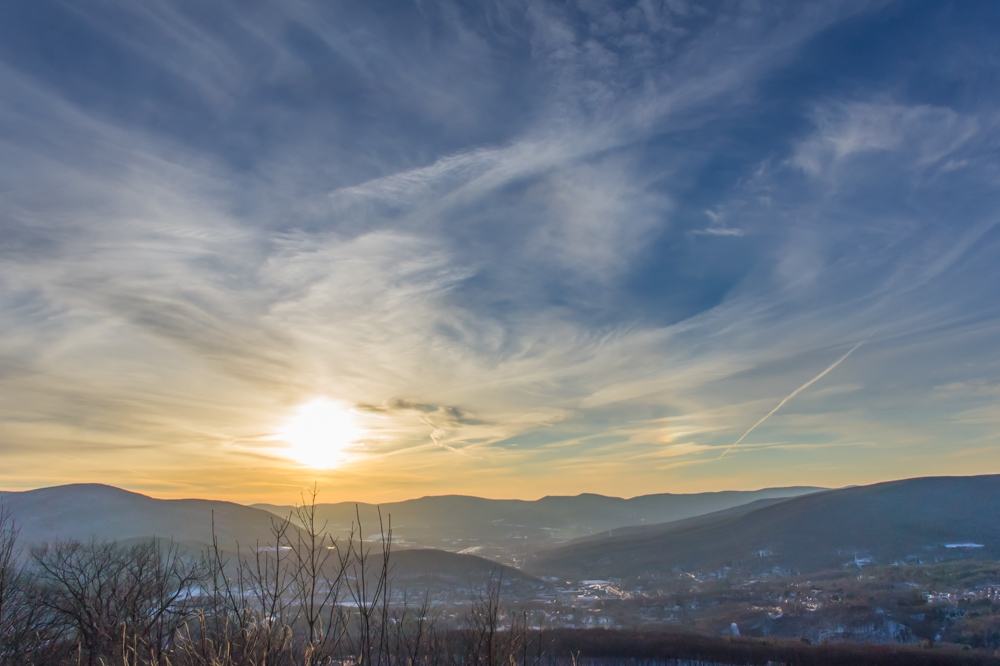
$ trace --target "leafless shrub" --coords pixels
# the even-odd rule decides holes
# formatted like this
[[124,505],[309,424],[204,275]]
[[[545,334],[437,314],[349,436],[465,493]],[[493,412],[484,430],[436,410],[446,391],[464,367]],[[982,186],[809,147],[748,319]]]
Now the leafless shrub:
[[[517,613],[502,603],[503,569],[495,569],[487,579],[469,611],[464,632],[465,640],[465,664],[472,666],[498,666],[502,664],[517,664],[528,666],[535,654],[529,655],[532,633],[526,612]],[[540,630],[538,630],[536,639],[540,640]]]
[[[321,662],[336,653],[347,631],[347,621],[339,604],[348,564],[344,557],[349,558],[353,549],[354,537],[353,531],[348,537],[346,544],[339,546],[337,540],[328,533],[326,524],[318,525],[316,515],[318,492],[315,487],[302,497],[302,504],[296,507],[295,516],[300,526],[295,537],[287,539],[293,559],[293,570],[291,576],[293,595],[298,605],[299,617],[306,630],[306,650],[315,662]],[[339,548],[345,548],[348,555],[342,556]]]
[[31,556],[37,577],[37,587],[40,605],[48,611],[50,625],[61,635],[75,639],[82,657],[89,666],[98,664],[103,655],[115,653],[124,645],[130,647],[134,658],[148,653],[158,662],[183,624],[196,614],[203,575],[202,563],[183,558],[175,544],[152,540],[131,546],[96,542],[63,542],[32,549]]
[[55,642],[50,634],[48,618],[43,607],[39,602],[40,597],[32,570],[22,565],[18,541],[19,529],[8,508],[0,506],[0,664],[44,663],[55,656],[53,646]]

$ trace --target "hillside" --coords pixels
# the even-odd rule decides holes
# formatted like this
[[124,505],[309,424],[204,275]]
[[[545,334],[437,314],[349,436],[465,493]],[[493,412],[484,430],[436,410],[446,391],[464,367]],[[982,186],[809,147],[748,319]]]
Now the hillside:
[[502,567],[491,561],[481,557],[431,549],[396,550],[391,554],[392,580],[394,589],[427,590],[438,592],[480,589],[492,576],[500,579],[505,587],[520,595],[546,586],[541,580],[510,567]]
[[19,492],[0,492],[0,504],[10,510],[20,528],[19,540],[22,545],[71,540],[87,541],[91,539],[124,541],[152,537],[167,538],[197,548],[211,544],[213,516],[219,543],[224,549],[233,549],[239,542],[244,548],[272,540],[271,527],[274,516],[265,511],[229,502],[194,499],[172,500],[157,499],[111,486],[96,484],[76,484]]
[[[590,494],[545,497],[535,501],[485,499],[465,496],[440,496],[376,505],[347,502],[318,505],[317,515],[336,532],[348,531],[359,513],[366,536],[380,532],[378,508],[386,522],[391,515],[394,540],[400,547],[430,547],[477,553],[503,560],[512,552],[522,555],[574,539],[612,529],[678,520],[739,506],[762,499],[793,497],[820,490],[812,487],[791,487],[742,492],[736,491],[693,494],[655,494],[626,499]],[[293,507],[257,504],[256,508],[265,509],[279,515],[286,515]],[[504,561],[518,561],[515,557]]]
[[664,524],[628,526],[609,530],[595,534],[571,540],[564,546],[573,546],[603,541],[610,538],[634,538],[651,537],[662,533],[667,529],[671,530],[701,526],[744,515],[764,507],[787,501],[792,498],[771,498],[753,501],[743,505],[669,522]]
[[[969,477],[936,477],[912,479],[820,492],[746,510],[727,511],[559,547],[536,555],[525,567],[531,572],[565,577],[626,578],[665,576],[675,569],[707,570],[729,566],[767,573],[776,567],[804,573],[856,563],[929,562],[967,557],[1000,557],[1000,475]],[[973,543],[982,547],[955,547]]]

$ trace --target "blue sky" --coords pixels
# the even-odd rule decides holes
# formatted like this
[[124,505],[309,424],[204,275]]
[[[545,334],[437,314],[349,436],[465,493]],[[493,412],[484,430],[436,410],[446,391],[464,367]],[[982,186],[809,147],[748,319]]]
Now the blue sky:
[[[920,475],[1000,472],[1000,211],[1000,6],[992,2],[419,1],[157,2],[33,0],[0,6],[0,434],[0,486],[11,489],[96,480],[167,496],[285,499],[316,479],[337,499],[392,499],[450,492],[525,498],[586,491],[620,495],[804,484],[841,485]],[[320,399],[349,414],[359,432],[332,469],[302,467],[280,434],[297,409]],[[731,447],[752,425],[862,341],[862,346]]]

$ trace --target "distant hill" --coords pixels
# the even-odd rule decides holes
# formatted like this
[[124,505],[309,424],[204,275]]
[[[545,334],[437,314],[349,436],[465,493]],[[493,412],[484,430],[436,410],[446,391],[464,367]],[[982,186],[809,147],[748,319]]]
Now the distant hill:
[[391,559],[393,587],[399,589],[431,589],[435,591],[464,588],[469,589],[480,589],[491,576],[497,577],[505,586],[524,591],[530,588],[541,588],[546,586],[541,580],[510,567],[503,567],[492,561],[476,556],[431,549],[410,549],[391,552]]
[[565,577],[628,578],[666,576],[676,569],[707,570],[729,566],[767,573],[775,567],[804,573],[848,565],[859,566],[869,563],[891,564],[896,561],[929,562],[966,557],[1000,558],[1000,475],[987,476],[918,478],[814,493],[777,502],[752,505],[693,518],[572,543],[539,554],[524,567],[534,573]]
[[20,527],[19,542],[25,545],[71,540],[87,541],[91,539],[125,541],[153,537],[167,538],[195,548],[201,548],[212,543],[212,529],[213,515],[220,546],[228,550],[234,548],[238,541],[245,548],[270,541],[273,515],[265,511],[229,502],[194,499],[162,500],[110,486],[97,484],[76,484],[19,492],[0,492],[0,505],[9,509]]
[[[764,499],[793,497],[821,490],[813,487],[792,487],[747,491],[733,491],[695,494],[657,494],[625,499],[592,494],[573,496],[550,496],[534,501],[485,499],[466,496],[436,496],[380,505],[383,520],[391,519],[395,542],[403,547],[433,547],[493,556],[516,549],[526,553],[542,549],[580,537],[623,527],[667,522],[722,510]],[[380,532],[377,506],[369,504],[341,503],[319,504],[317,514],[334,531],[346,531],[357,521],[356,506],[366,535]],[[256,508],[265,509],[279,515],[287,515],[292,507],[255,503]]]
[[[267,511],[228,502],[192,499],[180,500],[163,500],[105,485],[93,484],[78,484],[20,492],[0,492],[0,505],[10,510],[20,529],[19,542],[27,547],[48,542],[76,540],[87,542],[92,539],[129,543],[154,537],[176,542],[190,552],[205,549],[212,541],[212,523],[214,512],[215,529],[220,545],[231,556],[238,543],[242,549],[252,549],[258,545],[273,542],[271,526],[276,517]],[[429,549],[394,550],[391,555],[393,586],[398,589],[448,591],[474,590],[484,584],[491,575],[501,575],[506,584],[522,592],[545,586],[542,582],[529,575],[477,556]],[[377,559],[378,543],[370,542],[373,558]]]
[[764,507],[787,501],[793,498],[770,498],[758,500],[734,507],[662,524],[630,526],[610,530],[572,540],[563,545],[570,546],[599,542],[612,538],[621,538],[625,537],[634,538],[648,537],[661,534],[669,526],[670,531],[685,527],[700,526],[747,514]]

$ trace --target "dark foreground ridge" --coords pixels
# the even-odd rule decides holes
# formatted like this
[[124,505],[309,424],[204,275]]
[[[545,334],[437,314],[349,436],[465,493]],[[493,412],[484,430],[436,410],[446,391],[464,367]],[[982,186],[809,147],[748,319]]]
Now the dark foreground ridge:
[[557,656],[571,656],[569,662],[578,666],[672,666],[676,665],[757,666],[831,666],[837,665],[880,666],[987,666],[1000,666],[1000,657],[981,651],[934,647],[879,645],[848,643],[809,644],[801,641],[743,638],[721,638],[687,633],[632,630],[554,630],[542,639],[548,653]]

